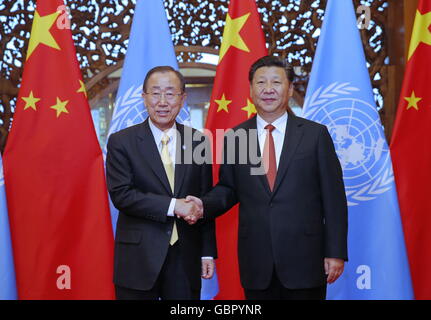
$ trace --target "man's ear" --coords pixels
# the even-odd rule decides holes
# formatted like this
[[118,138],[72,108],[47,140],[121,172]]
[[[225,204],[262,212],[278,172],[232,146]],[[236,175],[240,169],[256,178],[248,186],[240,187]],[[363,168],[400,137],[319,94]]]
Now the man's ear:
[[293,96],[294,90],[294,86],[292,82],[291,82],[289,86],[288,93],[289,98]]
[[180,107],[183,107],[187,98],[187,94],[188,93],[184,92],[181,99],[182,99],[182,106]]

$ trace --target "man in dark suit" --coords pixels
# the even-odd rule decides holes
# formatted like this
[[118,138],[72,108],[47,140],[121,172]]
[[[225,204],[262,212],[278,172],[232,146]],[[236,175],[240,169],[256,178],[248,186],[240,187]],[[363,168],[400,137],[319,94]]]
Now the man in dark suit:
[[149,119],[138,125],[127,128],[111,135],[109,139],[106,165],[108,188],[113,203],[120,212],[117,224],[115,242],[114,277],[117,299],[200,299],[201,278],[212,278],[216,256],[215,229],[214,220],[201,220],[192,226],[174,216],[184,216],[197,209],[193,202],[186,202],[183,198],[189,194],[200,196],[209,191],[212,185],[212,171],[211,164],[198,165],[188,160],[199,143],[205,141],[204,136],[195,130],[177,123],[175,119],[184,103],[186,96],[184,79],[179,72],[170,67],[164,66],[151,69],[145,78],[143,98],[149,114]]
[[[239,202],[238,253],[241,281],[247,299],[326,299],[326,284],[334,282],[342,273],[347,255],[347,205],[341,167],[331,138],[325,126],[298,117],[287,111],[289,98],[293,95],[293,70],[289,65],[275,57],[268,56],[260,59],[251,67],[249,75],[251,97],[257,109],[257,116],[241,124],[229,133],[240,137],[243,132],[248,140],[245,144],[237,139],[228,140],[226,133],[224,144],[224,162],[220,167],[218,184],[202,198],[204,217],[209,218],[222,214]],[[263,151],[264,174],[253,173],[257,168],[250,155],[244,165],[239,159],[251,150]],[[195,197],[188,197],[201,205],[201,201]],[[244,145],[248,145],[249,150],[240,150]]]

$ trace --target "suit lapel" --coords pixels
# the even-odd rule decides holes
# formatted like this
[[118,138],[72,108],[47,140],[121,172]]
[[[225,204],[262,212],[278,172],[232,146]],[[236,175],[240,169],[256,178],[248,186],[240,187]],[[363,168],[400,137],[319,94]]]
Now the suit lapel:
[[280,157],[279,166],[277,172],[274,188],[272,195],[276,193],[287,171],[289,165],[303,135],[302,124],[295,115],[289,113],[283,146],[282,151]]
[[[266,174],[262,174],[257,176],[259,180],[262,184],[267,193],[270,195],[271,193]],[[255,115],[254,117],[249,123],[248,130],[249,134],[251,130],[256,130],[257,133],[257,119]],[[262,154],[259,143],[259,136],[260,135],[256,134],[256,140],[255,142],[257,146],[257,156],[260,158]],[[252,141],[249,141],[249,147],[251,142]],[[248,152],[250,152],[249,149]],[[250,134],[249,137],[250,139]]]
[[147,162],[166,190],[169,194],[173,194],[172,193],[166,173],[157,147],[147,119],[141,126],[138,134],[139,146],[140,144],[139,150],[141,153],[143,161]]
[[185,155],[184,157],[185,152],[192,152],[192,148],[191,141],[184,141],[184,126],[176,122],[177,131],[176,146],[176,157],[175,172],[175,176],[174,197],[178,197],[185,177],[188,166],[184,163],[185,161]]

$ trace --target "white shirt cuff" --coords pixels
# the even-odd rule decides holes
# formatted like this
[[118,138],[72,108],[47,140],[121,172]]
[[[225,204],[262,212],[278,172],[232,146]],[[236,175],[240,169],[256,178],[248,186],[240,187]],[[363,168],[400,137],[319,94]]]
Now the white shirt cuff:
[[200,258],[203,259],[201,260],[206,259],[213,260],[214,258],[210,256],[205,256]]
[[168,209],[167,216],[174,216],[174,212],[176,201],[178,199],[172,198]]

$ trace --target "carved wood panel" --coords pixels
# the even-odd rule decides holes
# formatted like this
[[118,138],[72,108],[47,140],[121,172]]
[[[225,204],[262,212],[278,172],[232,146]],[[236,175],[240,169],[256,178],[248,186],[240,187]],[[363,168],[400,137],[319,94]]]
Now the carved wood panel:
[[[72,31],[84,80],[87,84],[100,73],[105,73],[109,69],[122,62],[127,48],[129,32],[136,0],[68,0],[72,22]],[[316,31],[320,28],[327,0],[256,0],[259,9],[269,51],[287,58],[302,73],[298,75],[296,89],[300,95],[304,95],[317,41]],[[2,151],[12,119],[33,17],[35,0],[16,0],[0,2],[0,23],[4,26],[0,30],[0,148]],[[219,50],[229,0],[164,0],[173,40],[175,47],[202,46]],[[354,0],[355,8],[362,4],[371,7],[371,22],[369,28],[361,30],[361,35],[369,65],[370,74],[378,106],[382,109],[387,91],[387,74],[385,67],[388,63],[386,40],[387,11],[388,1],[382,0]],[[111,85],[114,80],[99,76],[100,80],[92,84],[89,94],[90,99]],[[200,58],[200,53],[179,51],[177,55],[179,62],[197,62]]]

